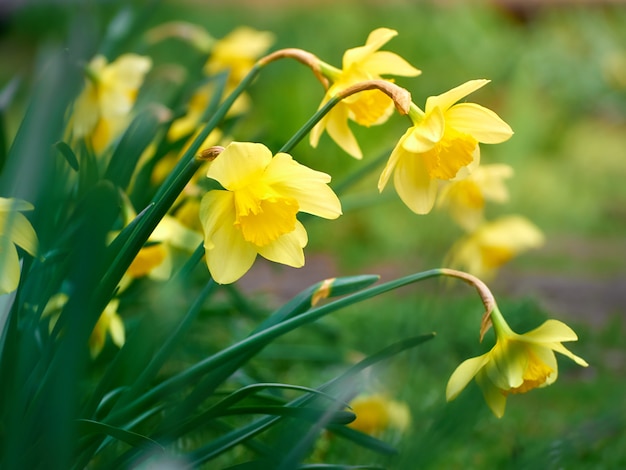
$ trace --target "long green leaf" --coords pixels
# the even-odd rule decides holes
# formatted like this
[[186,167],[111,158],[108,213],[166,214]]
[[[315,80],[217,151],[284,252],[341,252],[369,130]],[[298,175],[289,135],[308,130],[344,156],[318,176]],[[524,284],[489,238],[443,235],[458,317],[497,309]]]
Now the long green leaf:
[[102,434],[113,437],[134,447],[137,447],[147,451],[163,453],[164,451],[163,447],[153,440],[147,437],[134,432],[93,420],[83,419],[78,419],[78,431],[84,435],[91,434]]

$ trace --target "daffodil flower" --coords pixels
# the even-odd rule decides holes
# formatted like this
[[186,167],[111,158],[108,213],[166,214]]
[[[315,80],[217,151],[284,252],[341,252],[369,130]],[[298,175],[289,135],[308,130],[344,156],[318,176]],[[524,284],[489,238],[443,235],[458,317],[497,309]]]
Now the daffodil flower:
[[17,245],[35,257],[38,246],[37,236],[31,224],[21,212],[33,210],[32,204],[22,200],[11,198],[0,198],[0,295],[14,291],[19,286],[20,272],[20,264]]
[[447,181],[466,176],[478,165],[480,157],[479,143],[500,143],[510,138],[513,133],[510,127],[493,111],[474,103],[455,103],[488,83],[488,80],[471,80],[441,95],[429,97],[426,102],[425,111],[421,111],[416,105],[412,104],[409,115],[414,125],[407,130],[394,149],[379,179],[378,188],[381,193],[393,173],[394,187],[402,200],[414,213],[423,214],[429,213],[434,204],[440,181]]
[[347,426],[373,436],[381,436],[386,430],[395,430],[403,433],[410,425],[411,419],[410,411],[406,403],[394,400],[382,394],[371,394],[367,395],[360,395],[350,402],[350,408],[356,415],[356,419]]
[[234,142],[227,146],[210,165],[207,176],[219,182],[225,190],[213,190],[204,195],[201,202],[200,215],[204,230],[204,244],[208,268],[216,282],[224,284],[234,282],[249,270],[258,254],[272,261],[294,267],[304,266],[303,248],[308,242],[306,230],[296,217],[297,212],[304,212],[330,219],[337,218],[341,213],[340,201],[327,184],[331,178],[326,174],[313,170],[294,161],[289,154],[279,153],[273,157],[271,151],[262,144]]
[[467,177],[450,181],[441,188],[437,201],[437,207],[447,208],[455,222],[467,231],[474,231],[484,220],[484,209],[487,200],[502,203],[507,202],[509,194],[503,180],[512,177],[513,170],[509,165],[501,164],[493,164],[489,165],[480,165]]
[[107,334],[109,334],[114,344],[121,349],[125,342],[125,329],[123,321],[117,312],[119,301],[118,299],[112,299],[108,304],[100,316],[89,339],[89,347],[92,358],[98,357],[105,344]]
[[474,377],[481,388],[488,406],[499,419],[504,415],[507,394],[525,393],[535,388],[548,386],[557,380],[558,370],[555,352],[565,355],[581,366],[586,367],[588,363],[571,352],[560,343],[577,340],[577,336],[571,328],[558,320],[548,320],[536,329],[521,335],[514,332],[509,326],[495,305],[491,317],[496,336],[496,344],[488,353],[469,359],[460,364],[451,376],[447,385],[446,395],[448,401],[455,399]]
[[150,58],[131,53],[122,55],[109,64],[104,56],[96,56],[87,67],[87,78],[85,87],[77,99],[75,105],[72,119],[74,136],[78,138],[89,137],[95,152],[100,153],[114,140],[121,134],[127,125],[131,111],[135,102],[138,90],[143,83],[145,76],[152,66],[152,62]]
[[445,264],[453,268],[463,270],[483,279],[491,279],[498,269],[517,255],[527,250],[540,247],[544,242],[544,237],[540,230],[526,218],[515,215],[510,215],[482,224],[474,231],[455,243],[446,257]]
[[[320,61],[321,73],[331,80],[332,84],[328,89],[319,108],[342,91],[360,82],[383,79],[381,75],[418,76],[420,72],[397,54],[387,51],[378,50],[398,33],[393,30],[382,27],[371,32],[364,46],[349,49],[344,53],[341,71]],[[310,134],[310,145],[316,147],[323,132],[327,131],[330,136],[342,149],[355,158],[362,159],[362,152],[348,124],[349,119],[367,127],[385,122],[393,112],[394,104],[389,97],[377,90],[371,90],[358,93],[342,100],[329,111],[312,130]]]

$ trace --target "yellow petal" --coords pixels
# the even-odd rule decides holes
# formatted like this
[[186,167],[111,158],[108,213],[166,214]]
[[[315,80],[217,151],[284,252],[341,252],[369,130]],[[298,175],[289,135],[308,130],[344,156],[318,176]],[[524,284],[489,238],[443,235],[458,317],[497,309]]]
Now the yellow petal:
[[401,156],[406,153],[403,149],[403,144],[405,140],[412,132],[414,128],[409,128],[405,133],[399,140],[392,152],[388,161],[379,178],[378,184],[378,188],[379,192],[382,192],[388,181],[390,177],[393,173]]
[[551,349],[570,358],[580,366],[587,367],[588,363],[583,359],[577,356],[570,351],[561,344],[560,343],[550,344],[549,346]]
[[427,114],[422,122],[414,126],[403,142],[403,146],[407,151],[415,153],[423,153],[430,150],[440,141],[444,134],[446,124],[443,113],[440,108],[434,108],[431,112]]
[[506,404],[506,395],[502,393],[502,390],[495,386],[484,373],[479,373],[476,378],[481,389],[486,402],[496,417],[500,418],[504,415]]
[[521,386],[524,381],[524,372],[528,363],[528,357],[523,346],[515,342],[510,341],[504,342],[499,339],[498,342],[491,352],[491,360],[485,365],[485,372],[489,378],[496,386],[505,391],[511,388],[515,388]]
[[272,159],[272,154],[270,150],[262,144],[256,143],[248,143],[232,142],[225,149],[212,163],[207,173],[207,177],[217,180],[224,188],[233,191],[246,186],[259,179],[265,169]]
[[230,191],[209,191],[201,200],[200,217],[203,224],[205,235],[205,256],[208,268],[215,281],[221,284],[227,284],[236,281],[248,271],[254,262],[257,253],[253,245],[245,241],[240,230],[235,227],[234,196]]
[[265,181],[284,197],[295,199],[298,203],[300,211],[329,219],[335,219],[342,213],[340,201],[332,190],[327,184],[332,180],[330,176],[322,172],[316,171],[298,163],[290,155],[283,153],[279,153],[272,160],[265,172]]
[[11,241],[6,237],[0,235],[0,295],[2,295],[14,291],[19,286],[20,270],[20,265],[17,250]]
[[427,114],[436,107],[439,107],[444,113],[454,104],[461,99],[487,84],[491,81],[482,79],[480,80],[471,80],[444,93],[436,96],[432,96],[427,99],[426,104],[425,111]]
[[195,250],[202,241],[202,235],[197,232],[186,227],[173,217],[166,215],[159,223],[150,237],[150,240],[161,241],[166,242],[175,247],[186,250],[191,251]]
[[509,139],[514,134],[509,125],[505,122],[494,112],[477,104],[471,103],[460,103],[449,108],[445,115],[446,124],[455,129],[463,133],[469,134],[480,142],[490,144],[500,143]]
[[296,227],[294,231],[281,236],[267,245],[262,247],[258,247],[258,253],[266,259],[293,267],[298,268],[304,266],[304,258],[303,247],[306,246],[308,240],[306,230],[300,222],[296,222]]
[[412,77],[421,74],[421,71],[411,65],[403,58],[397,54],[387,51],[379,51],[374,53],[363,61],[362,66],[365,69],[370,73],[374,75],[389,75],[408,76]]
[[485,365],[489,358],[488,353],[480,356],[468,359],[461,363],[452,374],[448,382],[446,389],[446,399],[449,401],[454,400],[467,385]]
[[535,343],[551,343],[569,341],[576,341],[578,338],[575,332],[566,324],[557,320],[551,319],[546,321],[541,325],[535,329],[520,336],[526,341],[531,341]]
[[362,153],[357,141],[349,127],[348,122],[348,109],[345,104],[339,103],[329,113],[326,125],[326,129],[330,137],[348,154],[357,159],[362,159]]
[[371,54],[376,51],[391,39],[398,34],[397,31],[386,28],[378,28],[370,33],[368,37],[365,45],[347,50],[344,54],[342,62],[343,70],[347,70],[353,65],[364,60]]
[[34,206],[30,203],[26,201],[20,199],[12,198],[6,198],[0,197],[0,212],[19,211],[29,211],[34,209]]
[[432,208],[435,201],[437,189],[437,181],[430,178],[422,157],[418,155],[400,149],[398,159],[394,173],[394,185],[397,192],[404,203],[414,212],[418,214],[427,214]]
[[7,233],[13,242],[22,248],[30,254],[35,256],[38,248],[38,240],[35,231],[30,223],[23,214],[17,212],[10,215],[5,222],[11,226],[3,228],[8,231]]

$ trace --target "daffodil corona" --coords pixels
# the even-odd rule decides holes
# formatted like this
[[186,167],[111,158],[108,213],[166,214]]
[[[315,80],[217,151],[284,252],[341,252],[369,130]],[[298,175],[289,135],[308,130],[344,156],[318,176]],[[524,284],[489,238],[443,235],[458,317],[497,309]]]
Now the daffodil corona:
[[261,144],[233,142],[224,149],[210,165],[207,176],[219,182],[225,190],[213,190],[204,195],[200,207],[200,217],[204,230],[204,244],[208,268],[216,282],[224,284],[234,282],[249,270],[258,254],[269,260],[298,268],[304,265],[303,247],[307,244],[307,233],[296,217],[297,212],[304,212],[328,219],[337,218],[341,213],[340,201],[328,185],[331,177],[326,174],[313,170],[294,161],[290,155],[281,152],[273,157],[270,150]]
[[488,80],[471,80],[439,96],[432,96],[427,99],[424,113],[414,103],[408,113],[414,125],[407,130],[394,149],[379,179],[378,188],[381,193],[393,173],[394,187],[402,200],[414,213],[423,214],[429,213],[434,204],[440,181],[447,181],[466,176],[480,161],[479,143],[500,143],[510,138],[513,133],[510,127],[492,111],[474,103],[455,103],[488,83]]
[[[322,102],[320,108],[333,97],[342,91],[360,82],[382,79],[382,75],[416,76],[422,73],[398,55],[388,51],[379,51],[379,49],[398,33],[393,30],[382,27],[371,32],[364,46],[349,49],[344,53],[341,71],[325,63],[320,64],[322,74],[331,80],[332,84],[328,89]],[[346,98],[337,104],[313,129],[310,135],[311,146],[316,147],[322,134],[326,130],[334,141],[346,152],[357,159],[362,159],[362,152],[348,124],[349,119],[367,127],[385,122],[393,111],[393,101],[381,91],[370,90],[358,93]]]
[[521,335],[514,332],[509,326],[495,305],[491,317],[496,336],[496,344],[488,353],[469,359],[460,364],[449,379],[446,392],[448,401],[455,399],[474,377],[477,381],[490,408],[497,417],[503,417],[507,394],[524,393],[538,387],[544,387],[551,384],[557,379],[558,371],[555,352],[565,355],[581,366],[586,367],[588,362],[575,355],[560,343],[578,340],[574,331],[562,322],[555,320],[549,320],[536,329]]

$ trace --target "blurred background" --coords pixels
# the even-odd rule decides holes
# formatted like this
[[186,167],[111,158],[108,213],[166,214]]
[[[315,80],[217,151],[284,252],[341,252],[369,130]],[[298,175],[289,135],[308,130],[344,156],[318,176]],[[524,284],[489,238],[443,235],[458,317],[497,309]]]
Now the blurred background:
[[[516,132],[504,145],[482,147],[482,163],[509,163],[516,173],[508,183],[512,198],[506,205],[488,207],[488,219],[511,213],[527,216],[545,232],[547,243],[506,265],[490,285],[511,325],[522,333],[549,317],[567,321],[580,336],[571,349],[591,363],[584,371],[563,359],[558,383],[549,388],[510,398],[505,418],[498,420],[491,415],[474,385],[450,405],[444,401],[446,379],[460,361],[476,354],[481,305],[467,287],[431,283],[405,289],[340,313],[316,329],[300,331],[266,351],[261,371],[276,380],[315,385],[337,359],[370,353],[409,334],[437,331],[437,339],[375,370],[364,380],[366,386],[409,404],[413,424],[395,439],[401,455],[382,462],[393,468],[539,468],[626,468],[626,375],[626,65],[626,3],[618,1],[510,0],[476,2],[434,1],[242,1],[81,2],[4,0],[0,5],[0,99],[6,142],[15,134],[32,87],[49,50],[81,37],[80,50],[67,52],[87,59],[97,51],[102,38],[124,27],[124,10],[141,9],[143,14],[135,32],[118,44],[119,50],[152,54],[158,70],[185,52],[181,44],[169,43],[150,48],[141,39],[146,29],[169,20],[188,21],[203,27],[215,38],[223,37],[240,24],[275,33],[274,49],[298,46],[339,67],[344,50],[363,44],[370,31],[383,25],[400,33],[383,48],[397,52],[422,71],[420,78],[396,80],[411,91],[416,104],[471,79],[488,78],[493,82],[468,98],[496,111]],[[385,280],[440,265],[448,248],[463,234],[443,212],[418,217],[402,205],[390,187],[380,196],[375,186],[382,164],[341,194],[345,215],[333,223],[310,221],[307,266],[296,273],[260,262],[239,284],[245,293],[255,293],[267,309],[279,304],[309,284],[331,276],[378,272]],[[317,108],[324,91],[309,70],[292,61],[280,61],[265,69],[251,90],[254,109],[231,130],[233,138],[260,141],[275,151],[292,136]],[[349,158],[325,135],[316,150],[303,141],[291,152],[298,161],[331,174],[336,183],[382,154],[388,154],[406,128],[407,119],[396,115],[384,126],[354,130],[366,157],[362,163]],[[329,441],[322,450],[335,461],[351,453]],[[487,351],[494,338],[488,335],[481,349]]]

